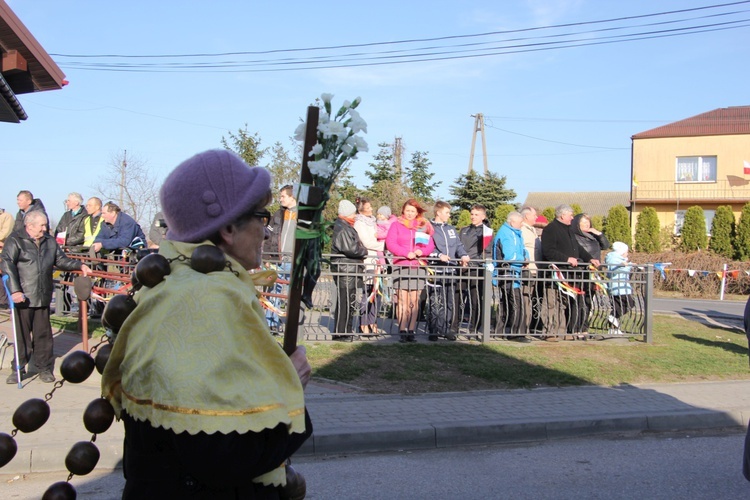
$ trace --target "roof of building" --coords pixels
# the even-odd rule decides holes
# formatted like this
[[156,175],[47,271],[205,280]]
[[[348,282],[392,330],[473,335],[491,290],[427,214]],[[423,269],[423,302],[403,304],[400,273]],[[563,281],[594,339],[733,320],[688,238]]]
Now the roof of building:
[[750,106],[737,106],[717,109],[633,135],[632,139],[705,136],[710,135],[727,135],[750,134]]
[[67,83],[63,72],[10,8],[4,0],[0,0],[0,52],[3,56],[0,89],[0,122],[17,122],[26,119],[26,114],[14,95],[18,94],[59,89]]
[[575,204],[579,205],[583,212],[591,216],[601,215],[606,216],[612,207],[618,205],[624,205],[627,209],[630,205],[630,192],[529,192],[523,205],[534,207],[540,212],[546,208],[551,207],[556,207],[562,204],[570,205]]

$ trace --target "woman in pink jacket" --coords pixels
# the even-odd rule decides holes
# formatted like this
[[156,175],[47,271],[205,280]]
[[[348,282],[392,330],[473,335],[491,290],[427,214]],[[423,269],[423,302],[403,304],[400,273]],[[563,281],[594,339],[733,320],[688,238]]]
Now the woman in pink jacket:
[[393,265],[394,287],[397,293],[396,313],[402,342],[416,342],[415,333],[418,314],[418,297],[426,282],[427,275],[426,258],[434,249],[434,242],[432,236],[434,229],[427,219],[423,215],[426,210],[414,199],[408,199],[403,206],[401,216],[391,225],[386,238],[387,249],[393,254]]

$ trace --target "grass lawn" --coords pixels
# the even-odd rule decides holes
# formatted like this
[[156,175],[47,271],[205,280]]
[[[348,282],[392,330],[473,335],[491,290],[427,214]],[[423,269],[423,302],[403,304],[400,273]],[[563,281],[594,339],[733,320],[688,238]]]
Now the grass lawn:
[[[313,377],[350,384],[372,393],[414,393],[538,387],[542,386],[603,385],[609,386],[624,383],[671,382],[750,378],[746,337],[742,333],[671,316],[654,315],[654,341],[651,345],[640,341],[603,341],[518,344],[500,341],[484,345],[475,342],[402,344],[306,342],[308,358],[313,368]],[[52,317],[53,326],[75,331],[75,319]],[[100,338],[104,330],[96,322],[90,326],[94,340]]]
[[640,341],[622,342],[601,341],[518,344],[507,342],[492,342],[488,346],[476,343],[400,344],[355,344],[310,342],[306,344],[314,376],[347,383],[375,393],[412,393],[581,385],[615,385],[623,383],[669,382],[750,378],[746,336],[736,331],[725,330],[676,317],[656,315],[654,319],[654,341],[651,345]]

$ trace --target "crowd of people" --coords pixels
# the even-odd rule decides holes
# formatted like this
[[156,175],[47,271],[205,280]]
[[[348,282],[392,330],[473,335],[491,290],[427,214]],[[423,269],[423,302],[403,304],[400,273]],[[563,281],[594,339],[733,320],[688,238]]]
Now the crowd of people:
[[[597,268],[605,264],[608,299],[611,304],[607,320],[607,333],[620,334],[620,319],[634,307],[627,245],[617,241],[612,246],[603,233],[594,228],[587,213],[575,215],[569,205],[558,206],[554,220],[542,225],[536,209],[528,206],[510,213],[496,233],[490,228],[485,207],[477,203],[470,208],[470,223],[459,230],[450,223],[452,208],[446,201],[434,203],[431,221],[426,217],[427,209],[416,199],[407,200],[396,215],[385,205],[375,211],[370,199],[359,198],[354,201],[342,200],[338,206],[338,217],[333,225],[331,269],[337,291],[331,328],[334,340],[349,341],[360,335],[384,334],[378,323],[384,299],[391,300],[401,343],[416,342],[417,321],[425,321],[429,341],[456,340],[463,323],[473,335],[483,331],[485,318],[491,317],[491,333],[519,342],[530,342],[529,335],[556,341],[562,338],[588,339],[596,285],[587,271],[589,264]],[[125,248],[159,248],[168,228],[162,212],[157,213],[147,238],[138,223],[113,202],[103,203],[99,197],[89,198],[84,205],[80,193],[70,193],[65,201],[66,209],[53,231],[45,229],[61,249],[97,256]],[[291,184],[279,190],[279,209],[271,216],[267,226],[269,235],[263,243],[264,260],[274,260],[280,278],[275,286],[265,288],[269,295],[265,315],[271,330],[277,332],[281,324],[293,250],[298,207]],[[7,211],[0,211],[0,244],[11,234],[24,230],[24,218],[31,213],[46,215],[44,204],[25,189],[17,194],[18,211],[14,220]],[[491,278],[498,308],[488,316],[484,310],[494,301],[485,295],[486,261],[496,264]],[[70,307],[70,296],[58,306],[63,312]],[[610,249],[606,261],[602,262],[602,252]]]
[[[552,341],[563,339],[586,340],[593,337],[590,324],[597,288],[602,286],[608,299],[608,311],[605,328],[607,334],[620,335],[620,319],[634,307],[627,244],[620,242],[610,243],[602,232],[593,227],[588,214],[575,214],[569,205],[557,206],[555,219],[540,228],[536,209],[527,206],[511,213],[496,233],[490,228],[485,207],[480,204],[471,206],[470,224],[459,230],[450,224],[451,206],[442,200],[434,203],[432,220],[427,220],[425,208],[416,199],[409,199],[402,206],[399,215],[392,215],[389,207],[381,207],[374,215],[371,201],[360,197],[355,203],[343,199],[338,206],[338,217],[333,226],[331,268],[337,291],[332,330],[334,340],[350,341],[358,335],[380,334],[377,322],[384,290],[384,278],[389,279],[400,341],[405,343],[416,342],[417,321],[422,317],[426,322],[429,341],[436,341],[441,337],[455,341],[463,323],[468,323],[468,331],[476,336],[484,330],[485,310],[493,301],[485,292],[486,262],[493,262],[492,284],[499,297],[497,311],[492,311],[490,329],[494,334],[518,342],[531,342],[530,335]],[[601,255],[611,247],[603,264]]]
[[[0,308],[8,309],[12,300],[17,331],[18,357],[12,361],[13,371],[7,379],[8,384],[21,381],[26,374],[26,367],[32,353],[36,371],[43,382],[54,382],[53,340],[49,318],[54,289],[53,274],[55,268],[66,272],[80,271],[88,275],[92,269],[81,261],[70,258],[69,253],[88,253],[93,257],[125,249],[146,246],[146,237],[139,224],[112,202],[104,203],[97,197],[89,198],[84,206],[82,194],[72,192],[65,199],[66,209],[55,227],[51,227],[44,203],[27,190],[21,190],[16,197],[18,208],[15,218],[6,210],[0,209],[0,273],[7,277],[7,289],[0,294]],[[70,294],[65,293],[61,302],[56,304],[57,313],[71,307]],[[102,307],[94,307],[91,313],[101,314]]]

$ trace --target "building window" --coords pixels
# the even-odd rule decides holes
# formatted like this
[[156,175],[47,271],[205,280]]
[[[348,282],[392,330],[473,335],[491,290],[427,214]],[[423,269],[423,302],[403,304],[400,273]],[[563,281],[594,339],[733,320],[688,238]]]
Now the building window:
[[[684,223],[684,218],[686,210],[675,210],[675,215],[674,234],[679,236]],[[711,237],[711,228],[713,220],[715,214],[715,210],[704,209],[703,212],[705,220],[707,236]]]
[[716,182],[716,173],[717,156],[694,156],[692,157],[677,157],[676,162],[676,182],[680,183],[699,182]]

